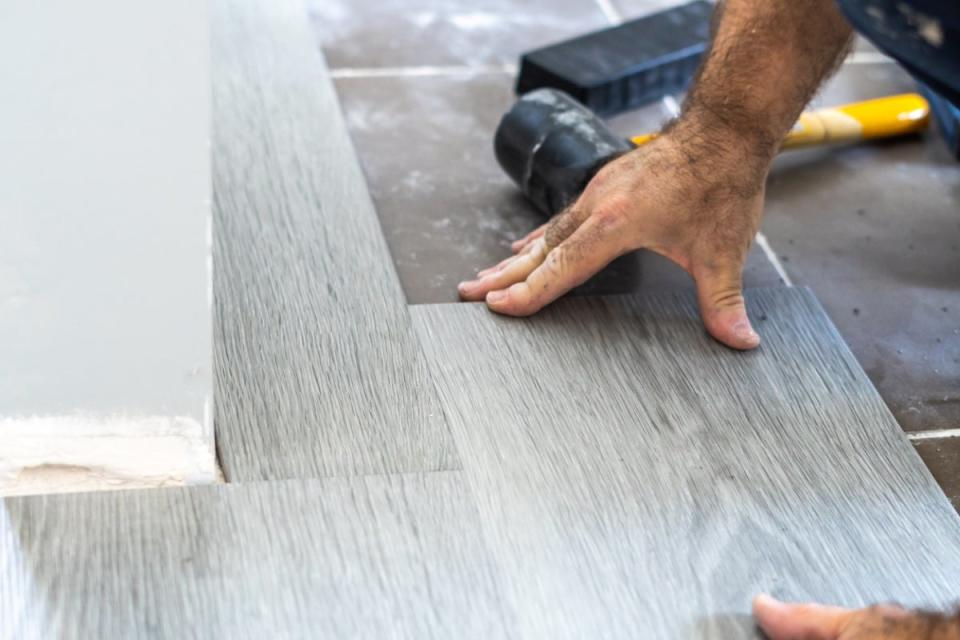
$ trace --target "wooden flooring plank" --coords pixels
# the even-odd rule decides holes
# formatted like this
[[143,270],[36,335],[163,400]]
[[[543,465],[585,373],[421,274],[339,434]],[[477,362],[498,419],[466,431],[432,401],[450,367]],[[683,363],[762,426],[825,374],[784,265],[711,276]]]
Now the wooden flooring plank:
[[943,605],[955,598],[960,570],[960,521],[812,295],[803,289],[751,290],[748,306],[765,343],[754,353],[734,353],[708,339],[698,319],[693,298],[685,295],[564,300],[530,319],[498,318],[480,305],[416,306],[412,312],[492,548],[497,556],[523,638],[755,638],[748,612],[751,595],[764,590],[789,599],[812,599],[856,605],[890,598],[911,605]]
[[480,533],[478,516],[458,471],[426,474],[286,481],[179,489],[6,499],[0,506],[0,637],[27,640],[46,638],[505,638],[512,623]]
[[229,481],[450,469],[459,466],[422,353],[416,342],[400,286],[321,55],[313,43],[304,7],[296,0],[213,0],[211,11],[213,38],[213,167],[214,171],[217,436],[222,463]]
[[215,481],[216,471],[210,405],[213,399],[211,286],[209,233],[211,213],[209,36],[205,6],[192,0],[136,4],[124,0],[52,1],[9,0],[0,8],[0,230],[0,495]]

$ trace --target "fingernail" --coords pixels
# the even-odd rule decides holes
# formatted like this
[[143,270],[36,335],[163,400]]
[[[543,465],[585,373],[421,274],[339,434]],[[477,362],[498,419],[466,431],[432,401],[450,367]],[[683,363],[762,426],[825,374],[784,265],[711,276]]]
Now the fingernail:
[[466,293],[470,289],[476,286],[477,281],[464,281],[458,284],[458,290],[462,293]]
[[784,607],[783,603],[766,593],[761,593],[755,597],[754,602],[758,606],[769,609],[778,609]]
[[493,291],[487,294],[486,298],[486,302],[491,303],[497,303],[503,300],[507,297],[507,292],[503,290]]
[[749,342],[759,339],[758,333],[757,335],[748,322],[744,320],[736,324],[733,329],[735,336],[740,339]]

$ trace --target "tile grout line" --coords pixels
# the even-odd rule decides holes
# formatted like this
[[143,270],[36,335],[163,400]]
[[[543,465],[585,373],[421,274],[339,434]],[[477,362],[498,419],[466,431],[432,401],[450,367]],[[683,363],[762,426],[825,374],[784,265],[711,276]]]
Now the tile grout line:
[[[330,69],[330,76],[335,79],[395,77],[421,77],[478,74],[495,74],[500,73],[517,74],[518,65],[506,63],[499,65],[490,65],[470,66],[466,65],[393,67],[349,67]],[[893,62],[891,58],[875,52],[852,53],[843,64],[872,64]],[[662,99],[669,110],[676,115],[679,111],[679,106],[674,96],[666,95]],[[611,22],[618,23],[616,17],[608,16]],[[602,6],[607,0],[597,0]]]
[[960,428],[953,428],[949,429],[939,429],[905,433],[911,442],[935,439],[950,438],[960,438]]
[[888,56],[880,52],[864,51],[866,52],[854,52],[848,55],[843,64],[850,64],[854,65],[863,64],[888,63],[894,62],[894,60]]
[[661,99],[662,103],[670,114],[671,118],[675,118],[679,117],[681,110],[681,106],[673,95],[667,94]]
[[467,66],[430,66],[396,67],[344,68],[331,69],[329,73],[333,79],[368,78],[401,77],[422,77],[476,74],[492,74],[503,73],[516,74],[517,66],[513,64],[503,64],[501,65]]
[[622,24],[624,20],[623,17],[617,9],[612,3],[611,0],[596,0],[597,4],[609,22],[613,25],[617,25]]
[[770,262],[777,273],[787,287],[794,287],[793,283],[782,264],[774,252],[767,238],[763,233],[758,231],[755,237],[757,244]]

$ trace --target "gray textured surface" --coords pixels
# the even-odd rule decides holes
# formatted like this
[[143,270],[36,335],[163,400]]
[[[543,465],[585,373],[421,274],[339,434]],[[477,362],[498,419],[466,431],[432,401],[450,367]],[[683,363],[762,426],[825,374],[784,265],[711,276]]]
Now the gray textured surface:
[[626,20],[638,18],[649,14],[667,9],[685,3],[683,0],[610,0],[611,4],[622,18]]
[[515,604],[520,628],[526,637],[589,637],[700,638],[753,637],[747,615],[751,595],[763,589],[783,597],[858,604],[891,598],[909,604],[942,605],[954,597],[960,566],[960,521],[811,294],[798,288],[749,291],[749,308],[765,341],[757,353],[733,353],[710,340],[702,330],[690,296],[682,295],[565,300],[529,320],[496,317],[480,305],[419,306],[412,310],[473,492],[477,497],[485,533],[501,567],[509,601]]
[[444,469],[458,465],[422,354],[415,340],[400,287],[320,53],[315,50],[303,6],[295,0],[273,3],[213,1],[214,165],[217,436],[222,463],[229,481]]
[[918,440],[913,443],[917,451],[956,509],[960,512],[960,437],[954,435],[950,437],[943,437]]
[[[53,462],[82,466],[89,461],[83,451],[61,452],[55,437],[83,434],[121,438],[135,434],[181,433],[205,450],[207,476],[213,465],[212,431],[204,416],[212,395],[209,248],[210,200],[208,35],[205,9],[190,0],[151,4],[111,0],[34,2],[13,0],[0,6],[0,177],[0,412],[0,463],[18,464],[7,456],[15,445],[5,427],[31,438],[32,465]],[[97,456],[102,472],[114,470],[109,456]],[[51,443],[32,438],[41,429],[49,431]]]
[[[495,161],[492,145],[493,133],[501,117],[513,102],[511,76],[501,73],[466,73],[437,77],[345,78],[335,81],[347,123],[361,159],[381,223],[409,304],[457,302],[457,284],[510,255],[510,243],[544,222],[544,218],[530,206]],[[576,292],[603,294],[693,286],[688,275],[673,263],[649,251],[624,256]],[[614,119],[613,128],[624,135],[657,129],[669,116],[661,102]],[[757,247],[752,248],[745,271],[747,287],[779,284],[779,277]]]
[[307,0],[311,13],[322,40],[331,68],[350,67],[390,67],[462,65],[466,66],[515,64],[523,51],[608,25],[599,4],[592,0],[487,0],[318,0]]
[[498,582],[481,539],[477,514],[457,472],[402,476],[259,483],[198,488],[9,499],[0,504],[0,638],[23,640],[90,638],[501,638],[512,623],[500,598]]

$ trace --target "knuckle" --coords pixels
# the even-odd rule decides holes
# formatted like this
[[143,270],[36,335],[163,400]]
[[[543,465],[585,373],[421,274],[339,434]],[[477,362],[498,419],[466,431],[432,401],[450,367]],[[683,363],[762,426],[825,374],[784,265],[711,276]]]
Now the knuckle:
[[611,180],[623,172],[627,166],[627,160],[625,156],[629,155],[627,152],[620,154],[616,154],[608,159],[608,160],[595,174],[591,182],[602,184]]
[[627,220],[630,207],[630,200],[626,197],[617,195],[608,197],[594,209],[592,216],[597,224],[604,228],[620,228]]
[[602,185],[609,181],[615,174],[616,170],[612,163],[607,163],[598,171],[590,181],[593,185],[598,186]]
[[562,246],[552,250],[547,256],[543,264],[545,270],[548,276],[553,276],[563,274],[569,266],[571,261],[569,251]]
[[720,308],[728,308],[744,306],[744,298],[742,292],[739,288],[730,287],[717,290],[711,293],[711,301],[714,306]]
[[522,283],[520,283],[510,288],[509,293],[509,297],[511,304],[510,310],[512,315],[523,317],[534,314],[539,309],[535,297],[531,295],[530,288]]

